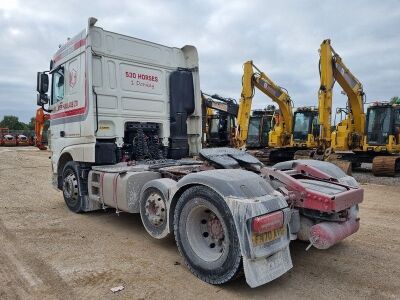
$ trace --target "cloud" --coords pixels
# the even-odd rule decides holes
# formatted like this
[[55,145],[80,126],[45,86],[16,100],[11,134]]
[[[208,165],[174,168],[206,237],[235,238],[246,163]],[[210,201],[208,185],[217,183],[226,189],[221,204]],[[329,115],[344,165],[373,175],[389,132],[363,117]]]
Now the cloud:
[[[376,2],[356,1],[345,1],[325,2],[313,0],[305,1],[210,1],[95,1],[37,1],[8,1],[0,2],[0,116],[7,114],[17,114],[23,121],[28,121],[35,111],[35,89],[36,71],[48,69],[49,61],[58,45],[84,28],[90,15],[99,18],[98,25],[109,30],[168,45],[180,47],[186,44],[195,45],[199,51],[201,88],[210,93],[217,93],[230,97],[239,98],[241,89],[242,64],[250,59],[278,84],[286,88],[297,106],[316,105],[319,84],[318,65],[318,48],[323,39],[331,38],[333,46],[347,65],[363,84],[369,100],[386,100],[400,93],[398,86],[400,79],[400,42],[398,31],[400,24],[400,6],[397,0]],[[253,108],[260,108],[272,102],[260,93],[256,93]],[[346,99],[340,92],[340,87],[335,87],[335,106],[344,106]]]

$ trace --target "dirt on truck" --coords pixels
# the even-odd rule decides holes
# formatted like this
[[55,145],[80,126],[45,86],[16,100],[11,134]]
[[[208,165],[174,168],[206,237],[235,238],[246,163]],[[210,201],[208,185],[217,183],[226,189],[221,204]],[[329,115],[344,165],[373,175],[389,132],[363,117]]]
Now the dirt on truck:
[[[250,289],[243,278],[224,285],[212,286],[191,275],[177,249],[173,237],[161,240],[150,238],[144,227],[139,214],[115,213],[114,209],[83,214],[72,214],[65,205],[62,193],[54,189],[49,181],[52,171],[49,162],[49,152],[27,147],[0,148],[0,151],[0,290],[0,299],[97,299],[101,298],[136,299],[158,298],[173,299],[211,298],[230,299],[398,299],[400,295],[400,228],[398,224],[400,183],[387,185],[363,184],[365,195],[364,201],[360,204],[360,230],[328,250],[311,249],[304,251],[308,244],[300,241],[292,241],[290,245],[293,267],[289,272],[270,283],[254,289]],[[125,289],[114,294],[110,289],[122,285]]]
[[[258,287],[282,276],[293,267],[289,244],[295,240],[307,241],[308,248],[328,249],[359,230],[358,205],[363,201],[364,191],[354,178],[347,175],[334,165],[326,162],[294,160],[267,167],[257,159],[241,150],[229,148],[216,148],[202,149],[202,104],[199,80],[198,50],[193,46],[169,47],[107,31],[96,25],[96,18],[89,18],[86,28],[62,45],[50,61],[50,71],[37,72],[38,112],[47,111],[50,121],[50,143],[53,185],[62,192],[66,204],[71,212],[82,213],[111,209],[116,212],[138,213],[148,234],[155,239],[165,239],[172,235],[188,269],[201,280],[217,286],[243,276],[250,287]],[[51,78],[51,91],[48,95]]]

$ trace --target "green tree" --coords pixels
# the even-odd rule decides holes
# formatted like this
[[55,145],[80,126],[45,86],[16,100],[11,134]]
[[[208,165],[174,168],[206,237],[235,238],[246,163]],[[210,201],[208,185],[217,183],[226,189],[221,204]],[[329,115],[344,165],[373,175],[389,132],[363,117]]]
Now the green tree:
[[396,96],[395,96],[391,98],[390,101],[391,104],[400,104],[400,97]]
[[0,123],[0,127],[7,128],[8,128],[11,130],[27,130],[28,128],[28,126],[24,123],[19,121],[19,119],[17,116],[7,115],[6,115]]
[[36,119],[37,118],[33,117],[29,120],[31,121],[28,123],[29,130],[35,130],[35,127]]

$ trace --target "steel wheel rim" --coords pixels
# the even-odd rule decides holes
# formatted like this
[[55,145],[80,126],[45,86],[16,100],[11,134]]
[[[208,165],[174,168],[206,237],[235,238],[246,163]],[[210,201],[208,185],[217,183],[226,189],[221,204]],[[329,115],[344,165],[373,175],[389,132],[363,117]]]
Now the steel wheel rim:
[[79,194],[78,187],[78,183],[77,179],[75,175],[72,171],[68,171],[64,179],[63,184],[63,190],[64,196],[68,199],[70,199],[71,204],[76,204],[78,200],[78,192]]
[[190,210],[187,217],[186,224],[187,238],[190,246],[193,251],[198,257],[207,262],[214,262],[222,258],[225,259],[228,254],[229,237],[227,233],[227,228],[225,222],[215,208],[203,203],[201,205],[193,207]]
[[145,207],[145,214],[148,220],[153,226],[157,227],[162,226],[166,219],[166,210],[165,203],[163,200],[162,196],[157,193],[153,192],[148,196],[146,200]]

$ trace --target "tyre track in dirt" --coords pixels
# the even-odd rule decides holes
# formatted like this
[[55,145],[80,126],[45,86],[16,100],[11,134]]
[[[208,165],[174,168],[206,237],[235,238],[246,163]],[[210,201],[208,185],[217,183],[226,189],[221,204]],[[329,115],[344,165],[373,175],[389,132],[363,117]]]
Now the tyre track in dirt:
[[[112,210],[83,214],[72,214],[65,206],[61,194],[51,187],[51,169],[48,152],[11,150],[0,152],[0,231],[0,299],[62,299],[145,299],[150,298],[173,299],[267,299],[400,299],[400,224],[398,220],[400,213],[400,181],[394,186],[365,185],[365,200],[360,206],[361,225],[359,232],[334,247],[325,251],[314,249],[305,252],[306,244],[297,242],[290,244],[294,267],[286,274],[271,283],[255,289],[250,289],[243,279],[221,286],[211,286],[199,280],[189,272],[178,252],[173,239],[156,240],[149,237],[142,226],[140,216],[123,213],[118,216]],[[124,290],[116,294],[110,293],[110,288],[121,284],[125,286]]]
[[65,299],[74,295],[70,288],[53,268],[35,254],[24,249],[15,235],[8,230],[0,218],[0,242],[1,246],[0,259],[0,282],[4,282],[0,287],[0,296],[7,298],[18,298],[25,299],[29,297],[40,296],[45,298],[60,299]]

